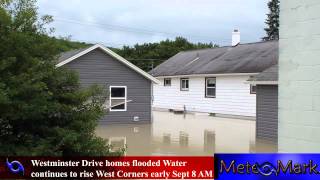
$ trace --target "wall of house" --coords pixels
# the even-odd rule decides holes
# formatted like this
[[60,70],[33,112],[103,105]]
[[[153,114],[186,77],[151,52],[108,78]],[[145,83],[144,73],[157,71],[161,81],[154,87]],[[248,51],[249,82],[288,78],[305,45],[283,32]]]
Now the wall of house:
[[172,109],[182,109],[185,104],[187,111],[214,113],[241,116],[247,116],[254,117],[256,114],[256,94],[250,94],[250,85],[245,83],[248,80],[249,76],[217,76],[216,79],[216,98],[205,98],[205,77],[197,77],[189,78],[189,91],[180,91],[180,78],[171,78],[171,86],[163,86],[163,78],[158,78],[162,83],[154,86],[154,96],[153,107],[159,108]]
[[320,63],[319,59],[320,55],[320,38],[319,34],[320,24],[320,5],[318,0],[281,0],[280,21],[280,69],[279,73],[280,77],[279,82],[279,136],[278,143],[280,152],[320,152]]
[[[123,112],[109,112],[106,116],[101,119],[101,123],[147,123],[151,121],[151,82],[144,77],[112,57],[103,52],[102,50],[96,49],[84,55],[65,65],[65,67],[75,70],[79,73],[80,82],[83,87],[87,87],[91,85],[97,84],[103,86],[109,91],[109,86],[127,86],[127,100],[132,100],[132,102],[128,102],[127,107],[127,111]],[[133,122],[134,116],[138,116],[140,120],[139,122]]]
[[256,139],[259,140],[263,140],[268,141],[272,143],[277,143],[278,139],[278,86],[276,85],[258,85],[257,88],[257,105],[256,126]]

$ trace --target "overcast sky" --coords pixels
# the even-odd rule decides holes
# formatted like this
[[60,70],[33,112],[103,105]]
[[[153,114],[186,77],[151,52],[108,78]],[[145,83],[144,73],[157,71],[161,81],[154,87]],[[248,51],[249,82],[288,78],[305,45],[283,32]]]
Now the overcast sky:
[[40,14],[48,14],[54,16],[55,22],[51,24],[56,30],[54,35],[65,37],[71,35],[73,40],[84,41],[94,43],[102,43],[109,46],[118,47],[125,45],[132,45],[138,43],[151,42],[155,42],[169,38],[170,40],[176,36],[182,36],[193,42],[212,42],[221,45],[231,45],[231,33],[233,29],[238,28],[241,32],[241,43],[261,41],[259,40],[264,36],[265,18],[268,11],[267,4],[268,0],[53,0],[38,0]]

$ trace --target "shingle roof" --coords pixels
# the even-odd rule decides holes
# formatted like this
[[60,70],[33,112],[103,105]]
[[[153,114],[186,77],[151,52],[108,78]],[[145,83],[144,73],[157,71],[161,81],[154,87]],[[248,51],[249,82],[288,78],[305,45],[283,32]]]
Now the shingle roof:
[[266,81],[264,82],[270,81],[274,81],[274,82],[278,81],[278,65],[276,65],[278,64],[274,65],[270,67],[264,71],[255,76],[254,76],[247,81]]
[[64,52],[59,55],[58,62],[59,63],[79,53],[91,47],[90,45],[90,47],[79,49],[69,51],[65,52]]
[[157,84],[161,82],[154,77],[149,74],[133,64],[114,52],[106,47],[100,44],[96,44],[87,48],[76,50],[69,51],[61,54],[59,58],[58,56],[58,62],[56,65],[56,67],[60,67],[76,59],[81,56],[90,52],[96,49],[100,49],[104,52],[112,57],[116,60],[122,63],[126,66],[140,74],[146,78]]
[[177,54],[158,66],[148,73],[156,77],[161,76],[194,75],[199,74],[219,74],[242,73],[258,73],[263,71],[269,67],[273,65],[277,64],[278,58],[278,41],[270,41],[266,42],[262,42],[245,44],[240,44],[234,47],[230,46],[225,47],[197,50],[187,51],[181,52]]

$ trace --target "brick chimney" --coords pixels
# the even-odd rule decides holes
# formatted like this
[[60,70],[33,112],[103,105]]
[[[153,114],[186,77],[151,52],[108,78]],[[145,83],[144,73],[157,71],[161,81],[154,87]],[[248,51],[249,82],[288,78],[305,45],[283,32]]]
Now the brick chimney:
[[240,31],[237,29],[235,29],[232,33],[232,46],[237,46],[240,42]]

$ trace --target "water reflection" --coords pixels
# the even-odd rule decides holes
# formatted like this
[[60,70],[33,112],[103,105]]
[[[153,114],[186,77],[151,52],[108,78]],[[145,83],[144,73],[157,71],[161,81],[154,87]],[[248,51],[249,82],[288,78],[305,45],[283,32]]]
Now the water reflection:
[[170,145],[171,143],[171,134],[169,133],[164,133],[163,136],[163,143],[167,145]]
[[211,130],[205,130],[204,133],[204,151],[208,153],[214,152],[215,150],[215,132]]
[[185,131],[180,131],[179,139],[179,143],[181,147],[188,147],[189,136],[188,133],[184,132]]
[[140,125],[136,124],[128,125],[100,125],[96,131],[99,136],[107,139],[109,143],[113,146],[113,151],[126,145],[127,149],[126,155],[197,155],[201,156],[206,155],[211,155],[215,152],[235,153],[258,152],[272,152],[276,151],[276,146],[262,142],[255,142],[255,122],[236,119],[221,118],[204,115],[180,114],[176,114],[168,112],[158,112],[153,112],[154,120],[152,124],[148,124]]
[[107,137],[107,142],[110,147],[110,151],[112,152],[116,152],[120,151],[125,148],[126,148],[126,137],[109,137],[108,139]]
[[[122,143],[125,142],[125,147],[127,147],[126,155],[146,155],[150,154],[151,147],[152,131],[152,126],[148,125],[99,125],[96,131],[98,135],[106,139],[111,143],[113,150],[120,149],[118,148],[124,147]],[[122,138],[123,140],[124,141],[120,142],[119,142]]]

